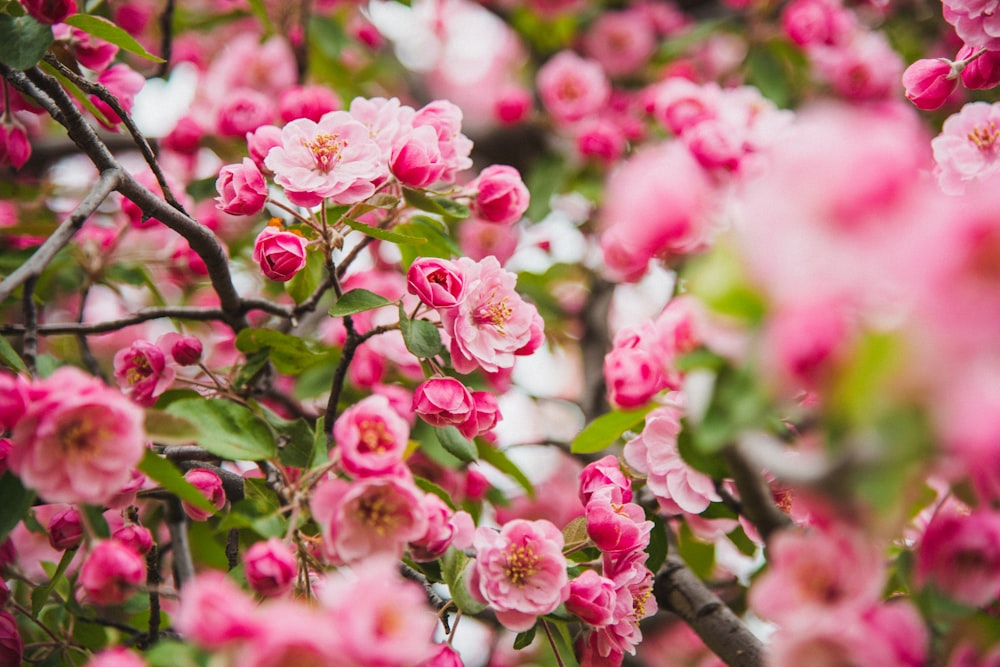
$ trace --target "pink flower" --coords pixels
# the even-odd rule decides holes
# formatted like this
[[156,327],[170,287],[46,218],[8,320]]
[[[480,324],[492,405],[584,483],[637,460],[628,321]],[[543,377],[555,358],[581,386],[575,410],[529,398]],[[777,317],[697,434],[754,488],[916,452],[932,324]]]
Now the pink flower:
[[294,555],[280,539],[272,537],[266,541],[254,543],[245,553],[243,559],[247,582],[254,591],[265,597],[276,597],[282,595],[291,589],[297,572],[297,563]]
[[17,622],[9,612],[5,611],[0,611],[0,664],[19,666],[22,664],[23,654],[23,640],[20,635],[18,629]]
[[293,665],[326,666],[350,665],[354,664],[344,653],[344,639],[340,632],[317,631],[321,628],[340,627],[336,619],[324,609],[290,600],[280,599],[261,606],[256,614],[254,634],[238,644],[230,663],[242,667],[287,667]]
[[375,475],[391,474],[403,462],[403,455],[408,443],[410,431],[408,423],[392,409],[387,398],[376,394],[365,398],[345,410],[338,418],[334,426],[333,433],[340,459],[345,470],[355,476],[368,477]]
[[452,647],[447,644],[440,644],[439,647],[431,657],[415,666],[418,667],[464,667],[464,664],[459,655]]
[[206,130],[197,119],[190,115],[185,115],[180,118],[175,126],[160,142],[163,147],[184,155],[193,156],[198,152]]
[[[961,81],[966,88],[974,90],[986,90],[1000,85],[1000,51],[992,51],[988,50],[967,63],[961,74]],[[965,44],[956,56],[956,60],[963,61],[975,55],[980,50]]]
[[216,199],[217,208],[232,215],[254,215],[262,211],[268,196],[267,184],[256,164],[249,158],[243,158],[242,164],[226,165],[220,171],[216,184],[216,188],[219,195]]
[[433,308],[449,308],[457,305],[464,295],[464,277],[462,273],[454,263],[444,259],[419,257],[411,264],[407,272],[407,288],[409,293],[417,295],[424,304]]
[[996,599],[1000,591],[1000,513],[987,510],[980,510],[964,515],[952,509],[942,508],[927,527],[921,540],[917,554],[917,576],[919,582],[932,582],[943,592],[963,603],[973,606],[982,606]]
[[216,123],[219,133],[226,137],[242,137],[273,121],[276,114],[275,105],[271,97],[259,91],[247,88],[241,88],[229,92],[216,112]]
[[473,145],[471,140],[461,132],[463,115],[461,109],[456,105],[446,100],[435,100],[418,109],[413,118],[413,127],[431,126],[437,134],[439,152],[445,163],[446,167],[441,177],[446,182],[454,182],[457,172],[469,169],[473,164],[469,156]]
[[156,343],[162,350],[167,351],[178,365],[185,366],[190,366],[198,363],[202,357],[203,347],[201,340],[196,337],[171,332],[161,336]]
[[381,149],[383,161],[388,164],[395,147],[405,141],[413,127],[413,122],[416,112],[412,107],[403,104],[396,98],[387,99],[379,97],[369,98],[356,97],[350,104],[350,115],[368,129],[370,135]]
[[[144,87],[145,79],[142,75],[123,64],[117,64],[100,73],[97,78],[97,82],[105,86],[108,90],[120,103],[124,111],[131,112],[134,101],[134,96]],[[91,101],[111,124],[108,128],[109,130],[122,121],[113,110],[104,102],[95,96],[90,96]]]
[[641,11],[633,9],[622,11],[603,11],[591,25],[584,38],[584,48],[588,56],[599,62],[609,76],[616,77],[634,72],[646,64],[656,49],[657,41],[654,26]]
[[476,557],[468,582],[471,594],[481,602],[489,604],[505,627],[516,632],[526,631],[533,626],[538,616],[550,613],[568,598],[570,590],[566,568],[566,560],[562,553],[564,542],[562,532],[547,520],[529,521],[515,519],[504,525],[499,533],[487,527],[478,528],[473,541]]
[[790,39],[800,46],[823,44],[832,46],[843,42],[854,28],[856,21],[853,14],[835,0],[794,0],[784,8],[781,18],[782,27]]
[[162,350],[154,344],[144,340],[137,340],[128,348],[120,350],[114,356],[114,376],[123,393],[139,405],[146,407],[152,406],[160,395],[172,385],[175,375],[174,368],[168,364]]
[[379,145],[371,138],[368,128],[352,118],[347,111],[334,111],[324,115],[318,122],[303,118],[288,123],[281,131],[281,145],[270,149],[264,163],[275,175],[275,182],[283,187],[293,203],[304,206],[315,206],[327,197],[337,204],[352,204],[369,197],[376,190],[373,182],[387,175]]
[[266,169],[264,161],[269,151],[273,148],[281,145],[281,129],[273,125],[261,125],[251,132],[247,132],[246,137],[248,152],[249,156],[261,170]]
[[11,437],[14,445],[10,453],[9,466],[26,486],[33,489],[50,502],[81,502],[104,504],[130,481],[133,470],[145,451],[144,415],[141,409],[118,392],[107,387],[99,380],[71,367],[62,367],[46,379],[33,384],[30,405],[15,425]]
[[519,232],[515,226],[500,226],[493,223],[483,221],[473,215],[458,226],[458,240],[461,251],[468,257],[478,261],[490,256],[495,257],[502,265],[515,253],[519,240]]
[[87,663],[85,667],[146,667],[146,662],[136,653],[125,648],[120,647],[103,650],[93,655]]
[[423,498],[424,509],[428,518],[428,528],[424,536],[409,545],[411,558],[418,562],[427,562],[439,558],[453,543],[458,548],[465,548],[471,545],[473,534],[475,527],[471,516],[465,511],[453,512],[442,499],[431,493],[426,493]]
[[0,427],[3,431],[12,430],[16,424],[25,413],[30,405],[32,386],[23,376],[11,374],[0,370]]
[[134,524],[127,524],[118,529],[112,534],[112,538],[135,551],[141,555],[145,555],[152,549],[153,543],[152,533],[146,528],[142,526]]
[[648,91],[650,110],[654,118],[666,129],[676,135],[681,135],[688,129],[706,120],[716,118],[720,112],[720,108],[724,95],[718,85],[712,83],[700,85],[683,78],[673,77],[655,85]]
[[941,133],[931,141],[939,185],[947,194],[961,194],[969,182],[983,180],[1000,170],[1000,127],[1000,103],[973,102],[965,105],[960,111],[945,120]]
[[73,26],[70,30],[70,46],[74,56],[81,65],[95,71],[103,71],[113,62],[119,50],[119,46],[93,36]]
[[836,93],[848,99],[859,101],[868,100],[872,101],[886,99],[896,95],[904,64],[899,54],[893,49],[884,32],[858,31],[852,34],[850,41],[840,45],[828,47],[818,47],[811,52],[813,63],[818,74],[831,85]]
[[419,541],[427,531],[428,519],[421,499],[423,495],[407,477],[368,477],[351,482],[334,478],[327,479],[317,486],[310,503],[313,516],[323,532],[323,551],[330,560],[337,563],[351,563],[375,553],[384,553],[401,556],[407,542]]
[[413,128],[404,139],[393,148],[389,163],[390,171],[402,184],[415,188],[427,188],[441,179],[449,166],[441,152],[437,134],[433,127],[423,126]]
[[581,502],[585,507],[594,494],[606,488],[617,489],[621,497],[621,502],[630,502],[632,498],[631,480],[622,473],[617,457],[610,454],[585,466],[579,476],[579,495]]
[[79,512],[76,507],[70,506],[53,514],[48,523],[49,542],[53,549],[61,551],[76,548],[81,544],[83,536],[82,524]]
[[573,130],[575,137],[577,151],[582,157],[595,159],[608,166],[621,158],[627,147],[628,139],[622,127],[612,118],[599,116],[585,119],[576,124]]
[[307,85],[305,86],[295,86],[284,91],[281,95],[279,102],[279,112],[282,122],[287,123],[299,118],[305,118],[318,123],[323,114],[340,109],[340,101],[328,87],[316,85]]
[[530,195],[519,174],[515,168],[504,165],[491,165],[482,170],[470,187],[477,192],[471,208],[481,219],[498,224],[512,224],[521,219],[528,207],[530,200]]
[[290,231],[285,231],[276,226],[267,225],[255,239],[253,254],[253,260],[258,263],[264,275],[273,280],[285,282],[294,277],[306,265],[306,241],[302,236]]
[[596,546],[603,552],[634,552],[645,548],[649,543],[649,534],[653,527],[653,522],[645,520],[645,514],[642,508],[636,504],[622,502],[621,495],[615,487],[608,487],[592,495],[585,508],[587,533]]
[[507,125],[513,125],[525,120],[532,110],[533,104],[532,96],[530,91],[520,86],[512,86],[500,92],[494,103],[494,117],[501,123]]
[[13,117],[0,120],[0,164],[6,164],[11,166],[15,169],[19,169],[26,163],[32,152],[31,145],[26,133],[25,127]]
[[609,579],[592,570],[585,570],[582,574],[570,581],[570,593],[566,603],[566,609],[577,616],[580,620],[589,625],[597,627],[608,625],[614,620],[614,613],[616,600],[615,583]]
[[495,257],[488,257],[477,263],[464,257],[455,262],[462,272],[466,289],[465,298],[455,307],[442,312],[442,322],[451,339],[450,346],[453,366],[459,373],[468,373],[477,368],[490,372],[513,366],[515,354],[532,340],[532,329],[537,312],[533,306],[523,301],[514,290],[516,276],[502,269]]
[[258,622],[254,615],[255,605],[247,594],[221,572],[208,571],[198,575],[184,586],[180,594],[180,605],[174,617],[174,623],[183,636],[201,648],[215,650],[241,643],[259,633]]
[[608,392],[608,400],[614,406],[626,409],[637,408],[646,404],[656,394],[669,386],[663,371],[661,358],[653,351],[637,345],[625,344],[619,346],[618,342],[624,331],[626,337],[621,338],[631,343],[639,341],[638,337],[629,335],[630,332],[624,330],[615,336],[615,345],[604,359],[603,371]]
[[955,63],[943,58],[935,59],[920,59],[913,63],[904,71],[902,79],[906,97],[919,109],[932,110],[940,108],[954,91],[958,84],[960,68],[956,67]]
[[541,67],[537,76],[537,85],[540,97],[547,111],[560,123],[567,123],[579,120],[602,109],[610,98],[611,87],[599,63],[592,60],[582,58],[571,51],[562,51],[554,56]]
[[413,395],[413,411],[432,426],[443,427],[451,425],[458,426],[472,418],[475,405],[471,393],[460,381],[449,377],[432,377],[418,386]]
[[488,433],[493,430],[502,417],[496,396],[492,393],[484,391],[474,391],[472,395],[474,408],[468,419],[458,427],[464,436],[471,439]]
[[21,4],[30,16],[40,22],[51,25],[64,22],[70,15],[77,13],[78,9],[75,0],[21,0]]
[[946,21],[954,26],[957,34],[969,46],[994,50],[1000,49],[1000,4],[997,0],[943,0],[943,15]]
[[204,495],[215,508],[215,511],[206,511],[192,505],[186,501],[182,501],[182,505],[186,514],[194,521],[205,521],[223,508],[226,502],[226,496],[221,479],[218,474],[211,470],[204,468],[195,468],[184,474],[185,479]]
[[115,605],[124,602],[145,579],[146,565],[144,558],[123,544],[113,540],[104,540],[93,546],[80,570],[78,581],[90,601],[99,605]]
[[627,443],[623,452],[625,461],[635,470],[647,476],[647,486],[656,498],[663,513],[670,514],[690,513],[698,514],[707,509],[711,502],[720,500],[711,478],[689,467],[680,456],[677,444],[677,437],[681,429],[680,420],[683,414],[682,408],[676,404],[657,408],[648,415],[641,434]]

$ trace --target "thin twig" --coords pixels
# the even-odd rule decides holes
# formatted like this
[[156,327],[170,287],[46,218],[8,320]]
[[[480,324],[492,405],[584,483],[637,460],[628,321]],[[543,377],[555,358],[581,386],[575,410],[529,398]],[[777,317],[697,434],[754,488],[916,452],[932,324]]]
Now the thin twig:
[[34,288],[38,277],[33,275],[25,281],[22,302],[22,306],[25,323],[25,330],[22,340],[22,356],[30,375],[34,377],[37,373],[36,362],[38,345],[37,322],[37,314],[34,302]]
[[738,445],[732,445],[722,450],[723,457],[733,477],[740,496],[740,505],[742,513],[756,528],[765,542],[777,531],[792,525],[791,519],[775,505],[771,489],[760,469],[753,466]]
[[161,41],[161,57],[163,61],[159,66],[156,72],[157,77],[165,77],[168,71],[172,54],[173,32],[173,22],[175,6],[174,0],[168,0],[160,17]]

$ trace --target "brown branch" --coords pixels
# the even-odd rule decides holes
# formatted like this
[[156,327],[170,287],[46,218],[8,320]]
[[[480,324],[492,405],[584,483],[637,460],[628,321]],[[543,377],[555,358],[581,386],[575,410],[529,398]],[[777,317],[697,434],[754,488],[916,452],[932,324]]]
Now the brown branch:
[[25,331],[22,341],[22,357],[30,375],[34,376],[37,372],[36,363],[38,344],[37,325],[37,314],[34,302],[34,289],[37,277],[32,275],[25,282],[22,300],[22,305],[25,323]]
[[160,17],[161,41],[161,56],[164,60],[159,66],[156,72],[156,77],[165,77],[169,68],[172,55],[173,33],[173,23],[175,8],[175,4],[174,0],[168,0]]
[[722,454],[735,482],[739,495],[741,512],[756,528],[765,542],[777,531],[792,525],[791,519],[775,505],[771,489],[759,468],[755,467],[745,455],[737,443],[724,448]]
[[660,609],[674,613],[687,623],[710,649],[730,667],[763,667],[765,660],[763,644],[753,635],[739,617],[708,588],[677,556],[669,555],[654,582],[653,593]]
[[175,585],[178,590],[194,578],[195,571],[187,531],[187,517],[179,499],[172,495],[167,500],[167,507],[166,520],[171,540],[171,549],[173,553],[173,566]]

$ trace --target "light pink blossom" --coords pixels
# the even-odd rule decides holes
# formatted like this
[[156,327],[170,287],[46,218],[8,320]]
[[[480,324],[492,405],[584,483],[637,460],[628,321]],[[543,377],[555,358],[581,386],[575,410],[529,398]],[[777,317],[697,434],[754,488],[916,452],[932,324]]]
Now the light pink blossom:
[[1000,103],[973,102],[966,105],[957,113],[945,120],[941,133],[931,141],[939,186],[948,194],[961,194],[970,183],[984,180],[1000,170]]
[[306,118],[317,123],[325,113],[340,109],[340,101],[328,87],[317,85],[293,86],[282,92],[279,101],[279,112],[282,122],[287,123],[299,118]]
[[146,407],[152,406],[160,395],[171,386],[175,377],[175,370],[167,361],[163,351],[156,345],[144,340],[137,340],[128,348],[119,350],[114,357],[114,376],[123,393],[139,405]]
[[90,660],[86,663],[85,667],[146,667],[146,662],[135,652],[122,647],[117,647],[103,650],[93,655]]
[[617,458],[613,455],[609,454],[598,460],[590,463],[582,470],[579,476],[579,496],[582,504],[586,505],[594,494],[606,488],[617,489],[621,496],[621,502],[631,502],[632,498],[631,480],[622,471]]
[[428,519],[428,528],[424,536],[409,545],[410,555],[416,562],[425,562],[434,560],[442,556],[453,543],[456,548],[465,548],[471,545],[475,527],[472,518],[466,511],[452,511],[442,499],[431,493],[426,493],[422,500]]
[[185,638],[202,648],[216,650],[242,643],[259,634],[259,623],[254,614],[255,605],[249,596],[231,579],[216,571],[208,571],[199,574],[184,586],[180,596],[180,605],[173,619],[177,628]]
[[345,111],[336,111],[325,114],[318,122],[303,118],[288,123],[281,131],[282,144],[271,149],[265,159],[265,164],[275,175],[275,182],[283,187],[293,203],[305,206],[315,206],[326,198],[340,204],[357,203],[373,194],[376,180],[385,176],[386,170],[379,147],[372,139],[367,128]]
[[954,26],[958,35],[967,44],[974,47],[995,50],[1000,49],[1000,3],[996,0],[943,0],[943,15],[946,21]]
[[10,468],[26,486],[33,489],[50,502],[83,502],[103,504],[130,481],[133,470],[145,451],[144,415],[142,410],[120,393],[105,386],[100,380],[71,367],[63,367],[44,380],[33,384],[30,404],[15,425],[11,437],[13,445],[8,461]]
[[782,11],[781,24],[785,33],[793,42],[804,47],[820,44],[833,46],[844,42],[855,27],[856,20],[853,13],[846,9],[836,0],[793,0]]
[[550,59],[539,69],[536,82],[543,105],[558,123],[570,123],[601,110],[608,101],[611,93],[611,87],[599,63],[593,60],[582,58],[571,51],[561,51]]
[[434,129],[438,139],[438,148],[446,167],[440,178],[446,182],[454,182],[458,172],[468,169],[473,165],[470,156],[473,144],[471,140],[462,133],[462,111],[458,106],[446,100],[434,100],[417,110],[413,118],[413,128],[428,126]]
[[113,605],[122,603],[146,577],[146,560],[136,552],[116,540],[104,540],[93,546],[80,570],[78,582],[85,592],[88,600],[99,605]]
[[570,590],[566,568],[566,560],[562,553],[564,542],[562,532],[547,520],[529,521],[516,519],[504,525],[499,532],[487,527],[478,528],[473,541],[476,557],[468,581],[471,594],[481,602],[489,604],[502,624],[509,629],[518,632],[524,631],[533,626],[538,616],[552,612],[568,598]]
[[488,434],[502,420],[502,416],[497,398],[493,393],[485,391],[473,391],[472,396],[474,408],[468,419],[457,427],[466,438],[473,438]]
[[591,496],[585,508],[587,535],[601,551],[614,553],[639,551],[648,546],[653,523],[646,520],[644,511],[638,504],[623,501],[620,491],[614,487],[606,487]]
[[366,477],[391,473],[403,462],[403,455],[408,443],[410,431],[408,423],[392,409],[386,397],[375,394],[363,399],[345,410],[338,418],[334,425],[333,434],[340,460],[345,470],[355,476]]
[[656,50],[657,42],[654,26],[641,10],[630,9],[622,11],[603,11],[591,25],[583,40],[584,50],[588,56],[599,62],[608,75],[614,77],[630,74],[645,65]]

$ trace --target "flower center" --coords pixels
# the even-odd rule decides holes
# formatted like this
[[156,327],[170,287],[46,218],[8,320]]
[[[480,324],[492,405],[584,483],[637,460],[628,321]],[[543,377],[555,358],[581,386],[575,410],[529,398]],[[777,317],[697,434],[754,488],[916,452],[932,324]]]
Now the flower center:
[[486,304],[479,306],[476,310],[474,316],[476,322],[480,324],[491,324],[497,328],[502,335],[504,332],[503,327],[513,314],[513,310],[508,304],[508,297],[505,296],[498,300],[495,299],[495,292],[490,294],[490,297]]
[[126,373],[126,379],[129,385],[134,385],[154,374],[153,370],[146,356],[138,353],[132,360],[132,364],[128,369]]
[[647,588],[642,593],[633,596],[633,609],[634,617],[633,621],[637,626],[639,621],[645,617],[645,606],[652,592],[652,588]]
[[995,152],[997,139],[1000,138],[1000,133],[994,121],[990,121],[987,126],[976,126],[967,135],[968,140],[976,146],[982,153],[991,153]]
[[536,574],[539,570],[539,564],[542,560],[541,556],[537,555],[529,545],[517,546],[511,545],[506,551],[506,566],[503,571],[511,583],[519,588],[524,586],[528,578]]
[[341,142],[339,139],[340,134],[329,134],[323,133],[315,136],[312,140],[304,142],[305,147],[313,154],[317,167],[324,172],[329,172],[340,159],[342,149],[347,146],[347,141]]
[[385,536],[394,528],[397,522],[397,518],[394,512],[395,508],[380,494],[362,497],[358,504],[357,515],[363,524],[371,528],[380,536]]
[[58,432],[63,451],[69,458],[87,458],[96,451],[96,444],[104,436],[100,428],[96,429],[81,416],[72,418],[60,427]]
[[360,440],[364,450],[367,452],[374,452],[379,454],[383,454],[394,444],[394,440],[386,430],[384,422],[380,420],[366,420],[360,421]]

